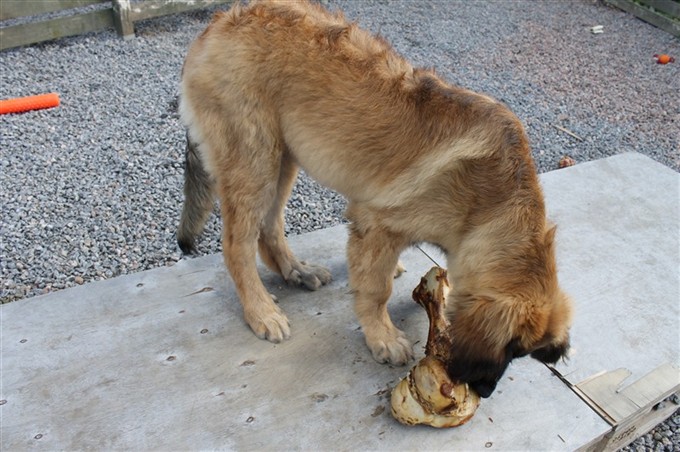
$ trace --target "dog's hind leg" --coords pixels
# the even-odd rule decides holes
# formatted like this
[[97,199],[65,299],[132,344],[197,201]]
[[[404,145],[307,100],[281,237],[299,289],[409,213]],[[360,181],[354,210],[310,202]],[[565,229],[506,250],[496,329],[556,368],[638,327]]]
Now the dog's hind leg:
[[187,142],[185,154],[184,189],[185,198],[177,234],[177,243],[184,254],[190,254],[195,251],[194,243],[195,237],[201,233],[214,204],[213,181],[204,168],[198,152],[197,145],[191,141],[187,133]]
[[269,268],[278,273],[290,284],[300,285],[312,290],[317,289],[331,280],[331,273],[324,267],[299,261],[289,248],[284,233],[284,208],[296,179],[298,170],[297,165],[291,157],[284,151],[281,163],[275,199],[265,217],[260,230],[259,243],[260,255],[263,261]]
[[279,342],[290,337],[290,326],[286,316],[275,303],[273,297],[264,286],[257,271],[256,259],[259,229],[276,193],[276,171],[264,162],[254,163],[238,158],[230,162],[231,171],[226,169],[216,174],[223,224],[222,243],[224,260],[236,287],[243,309],[245,320],[258,337],[274,342]]
[[395,327],[389,316],[386,305],[391,294],[394,275],[400,252],[408,245],[408,241],[399,235],[371,221],[369,212],[359,213],[357,209],[350,205],[348,216],[353,222],[350,226],[350,235],[348,247],[348,258],[350,286],[355,296],[355,310],[360,324],[364,332],[367,344],[377,362],[387,362],[397,365],[403,365],[413,358],[412,346],[402,331]]

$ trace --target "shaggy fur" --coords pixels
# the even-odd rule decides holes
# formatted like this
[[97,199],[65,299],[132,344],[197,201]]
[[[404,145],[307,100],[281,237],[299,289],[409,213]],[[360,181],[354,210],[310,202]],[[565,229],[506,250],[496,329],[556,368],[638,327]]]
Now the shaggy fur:
[[[300,167],[321,183],[343,194],[349,201],[347,216],[351,221],[347,258],[356,311],[368,345],[377,361],[404,364],[413,357],[411,344],[393,324],[386,309],[400,252],[416,242],[431,242],[446,251],[452,291],[447,302],[456,344],[450,352],[449,374],[471,384],[487,397],[512,358],[529,354],[553,362],[566,353],[572,304],[558,287],[554,251],[554,229],[546,222],[544,202],[526,136],[518,119],[501,102],[446,83],[431,70],[415,69],[384,41],[318,6],[304,2],[271,1],[239,6],[218,15],[191,46],[183,69],[180,111],[189,139],[184,209],[177,238],[182,248],[189,251],[211,208],[204,191],[212,189],[219,199],[224,227],[222,239],[224,259],[240,296],[246,321],[258,336],[276,342],[290,336],[289,322],[262,284],[255,265],[258,248],[263,261],[288,282],[316,289],[331,280],[327,269],[299,261],[290,250],[284,237],[283,210]],[[201,166],[194,158],[197,148]]]

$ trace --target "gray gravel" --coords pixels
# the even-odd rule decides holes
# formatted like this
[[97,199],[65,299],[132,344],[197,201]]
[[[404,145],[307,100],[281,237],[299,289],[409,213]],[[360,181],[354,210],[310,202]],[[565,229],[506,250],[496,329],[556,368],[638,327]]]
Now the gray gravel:
[[[0,53],[0,99],[54,91],[61,95],[62,105],[55,109],[0,116],[0,300],[4,303],[92,281],[171,264],[181,258],[173,237],[180,212],[184,135],[176,113],[179,71],[189,42],[208,22],[211,12],[201,11],[137,23],[137,39],[125,43],[111,31],[65,39]],[[642,153],[679,172],[680,168],[680,64],[656,65],[651,55],[666,52],[680,59],[680,39],[598,2],[574,1],[527,2],[521,1],[434,2],[329,0],[328,4],[345,9],[347,16],[390,39],[396,49],[417,65],[434,66],[449,81],[489,94],[507,103],[526,124],[540,172],[554,170],[561,155],[570,155],[579,163],[631,151]],[[345,200],[301,175],[287,209],[287,234],[297,234],[342,223]],[[680,450],[679,413],[631,445],[628,450]],[[220,252],[218,217],[213,216],[199,245],[200,254]],[[601,23],[605,33],[593,36],[588,28]],[[562,127],[581,137],[577,139],[555,127]]]

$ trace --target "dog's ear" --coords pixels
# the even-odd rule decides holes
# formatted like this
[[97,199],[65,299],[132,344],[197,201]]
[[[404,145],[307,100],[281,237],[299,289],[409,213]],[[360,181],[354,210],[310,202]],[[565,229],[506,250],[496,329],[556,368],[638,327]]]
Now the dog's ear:
[[562,342],[550,343],[531,352],[531,357],[545,363],[554,364],[561,359],[566,358],[570,347],[568,337]]
[[450,334],[453,339],[453,343],[446,361],[448,375],[454,380],[468,383],[482,397],[489,397],[509,364],[520,353],[525,353],[520,348],[519,341],[511,339],[512,326],[506,323],[512,319],[501,313],[504,309],[502,302],[489,297],[477,296],[458,296],[451,302],[455,304],[455,310],[450,314],[451,326]]
[[569,329],[571,325],[573,313],[573,306],[569,297],[560,291],[555,297],[552,303],[547,329],[545,335],[537,346],[530,352],[533,358],[545,363],[554,364],[559,360],[567,357],[570,346],[570,342]]

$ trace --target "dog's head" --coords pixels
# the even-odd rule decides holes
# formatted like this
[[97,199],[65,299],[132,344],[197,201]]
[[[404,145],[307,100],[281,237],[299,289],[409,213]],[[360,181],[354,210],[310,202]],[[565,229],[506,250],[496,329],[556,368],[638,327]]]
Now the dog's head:
[[479,290],[456,290],[456,283],[448,296],[447,307],[453,344],[446,359],[448,373],[452,379],[468,383],[483,397],[490,396],[510,362],[515,358],[530,355],[534,358],[545,363],[555,363],[566,356],[569,348],[569,331],[572,315],[571,299],[558,288],[553,245],[555,231],[553,227],[538,241],[525,250],[526,254],[511,263],[514,268],[498,268],[485,274],[470,286]]

